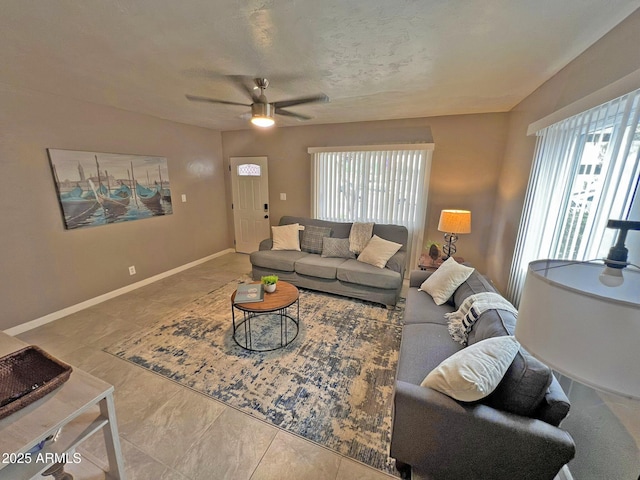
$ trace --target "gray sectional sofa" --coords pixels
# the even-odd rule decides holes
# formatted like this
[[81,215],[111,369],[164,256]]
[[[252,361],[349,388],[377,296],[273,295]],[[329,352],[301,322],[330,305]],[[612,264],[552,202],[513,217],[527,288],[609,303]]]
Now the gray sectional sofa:
[[[297,286],[370,301],[390,306],[396,305],[400,295],[404,275],[407,252],[408,231],[405,226],[382,224],[374,224],[373,234],[383,239],[402,244],[400,250],[391,257],[383,269],[364,263],[352,258],[324,258],[321,254],[289,250],[272,250],[272,239],[265,239],[260,243],[259,250],[250,255],[253,279],[258,280],[261,276],[275,274],[281,279]],[[332,238],[348,238],[353,223],[331,222],[303,217],[283,216],[280,221],[280,225],[288,225],[298,223],[303,226],[330,227]],[[301,244],[303,231],[300,234]]]
[[[411,467],[433,479],[552,480],[558,471],[575,456],[575,445],[570,435],[558,426],[569,410],[569,402],[550,369],[521,349],[497,389],[483,400],[471,403],[459,402],[435,390],[420,385],[424,378],[445,359],[465,348],[451,339],[444,314],[455,311],[468,296],[476,293],[495,290],[487,279],[475,271],[455,292],[450,301],[440,306],[436,305],[430,295],[417,289],[431,272],[415,271],[410,274],[410,286],[407,296],[401,345],[395,385],[393,424],[390,453],[404,477]],[[479,317],[468,337],[469,346],[491,336],[513,335],[516,317],[506,310],[488,310]]]

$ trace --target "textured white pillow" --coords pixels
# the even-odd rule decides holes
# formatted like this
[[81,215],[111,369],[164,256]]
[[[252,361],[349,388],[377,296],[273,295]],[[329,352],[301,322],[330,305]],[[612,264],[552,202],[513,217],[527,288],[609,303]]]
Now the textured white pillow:
[[384,268],[387,262],[402,246],[402,244],[397,243],[383,239],[374,234],[365,247],[357,258],[357,260],[380,268]]
[[272,226],[272,237],[273,241],[272,250],[290,250],[301,251],[299,237],[299,233],[300,227],[298,223],[280,226]]
[[495,390],[513,361],[519,349],[520,345],[513,336],[501,336],[488,338],[463,349],[446,359],[423,380],[420,386],[429,387],[460,401],[469,402],[479,400],[487,396]]
[[360,254],[372,237],[374,222],[354,222],[351,227],[349,236],[350,246],[350,251],[356,254]]
[[422,283],[419,290],[424,291],[430,294],[437,305],[442,305],[452,296],[455,291],[471,274],[475,268],[465,266],[457,263],[451,256],[445,262]]

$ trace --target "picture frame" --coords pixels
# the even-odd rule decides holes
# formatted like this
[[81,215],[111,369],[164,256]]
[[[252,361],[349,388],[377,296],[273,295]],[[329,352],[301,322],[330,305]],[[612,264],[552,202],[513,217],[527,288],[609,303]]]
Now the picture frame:
[[67,150],[47,148],[47,151],[57,194],[57,198],[63,217],[65,229],[76,229],[108,224],[132,221],[153,217],[172,214],[171,189],[167,159],[166,157]]

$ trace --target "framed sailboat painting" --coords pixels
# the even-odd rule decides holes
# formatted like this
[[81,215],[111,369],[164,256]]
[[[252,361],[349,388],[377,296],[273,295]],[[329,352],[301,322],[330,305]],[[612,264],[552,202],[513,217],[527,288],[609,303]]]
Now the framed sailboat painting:
[[172,214],[171,189],[167,161],[165,157],[105,153],[52,149],[47,149],[58,198],[64,219],[65,228],[72,229],[137,220],[152,217]]

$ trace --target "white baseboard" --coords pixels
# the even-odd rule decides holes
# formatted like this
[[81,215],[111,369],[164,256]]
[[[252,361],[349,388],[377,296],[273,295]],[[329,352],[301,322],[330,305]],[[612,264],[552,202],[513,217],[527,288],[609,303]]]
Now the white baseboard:
[[229,248],[189,263],[126,286],[82,302],[33,320],[8,329],[3,332],[9,335],[14,336],[46,324],[66,316],[93,306],[121,295],[181,272],[210,260],[229,253],[234,253],[235,249]]

